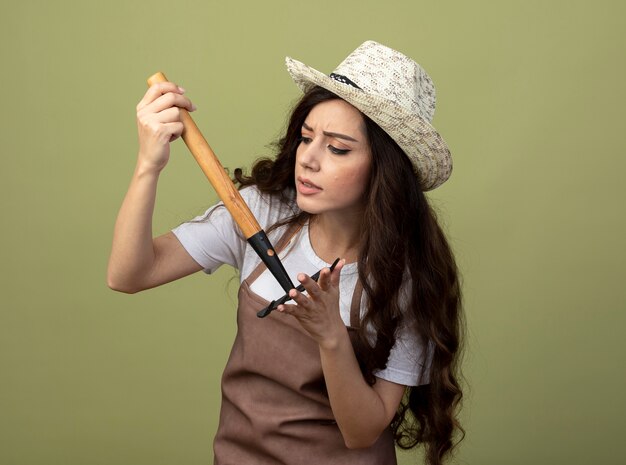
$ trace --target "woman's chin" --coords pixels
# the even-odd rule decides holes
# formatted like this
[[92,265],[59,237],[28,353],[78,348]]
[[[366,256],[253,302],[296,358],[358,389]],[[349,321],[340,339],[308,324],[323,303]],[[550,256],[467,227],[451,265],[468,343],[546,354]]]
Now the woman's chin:
[[297,205],[300,210],[309,214],[312,215],[321,213],[323,210],[317,203],[310,200],[299,195],[297,195],[296,200]]

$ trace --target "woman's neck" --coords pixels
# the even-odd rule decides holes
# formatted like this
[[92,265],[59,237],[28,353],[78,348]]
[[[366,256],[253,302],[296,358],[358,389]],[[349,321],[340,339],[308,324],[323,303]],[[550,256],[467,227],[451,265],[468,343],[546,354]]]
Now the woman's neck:
[[309,234],[311,245],[316,255],[326,262],[331,263],[337,258],[341,258],[345,259],[347,263],[352,263],[357,261],[361,234],[361,217],[357,218],[335,215],[323,214],[312,216],[309,221]]

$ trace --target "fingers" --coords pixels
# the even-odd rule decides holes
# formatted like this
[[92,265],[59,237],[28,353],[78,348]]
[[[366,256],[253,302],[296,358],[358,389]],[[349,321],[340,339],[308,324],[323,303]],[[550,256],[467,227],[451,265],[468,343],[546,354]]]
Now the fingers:
[[276,309],[278,312],[291,315],[295,315],[296,314],[298,310],[298,306],[297,305],[287,304],[280,304]]
[[137,106],[137,111],[138,111],[144,108],[155,100],[162,95],[170,92],[177,93],[182,95],[184,93],[184,89],[171,82],[164,82],[162,83],[158,83],[150,86]]
[[144,107],[145,109],[155,113],[174,107],[183,108],[189,111],[195,111],[196,107],[193,104],[190,99],[183,95],[175,92],[169,92],[158,97],[152,102]]
[[289,292],[289,296],[296,304],[282,304],[277,307],[278,312],[294,314],[299,307],[305,309],[312,308],[315,304],[323,301],[329,297],[338,297],[337,293],[339,288],[341,270],[345,264],[345,260],[341,259],[337,264],[332,271],[327,267],[320,270],[317,281],[304,273],[300,273],[297,278],[308,295],[298,291],[297,289],[293,289]]
[[345,259],[341,259],[336,265],[332,272],[331,272],[329,268],[325,268],[320,271],[318,282],[319,287],[323,290],[326,291],[333,287],[337,288],[339,286],[341,270],[345,263]]
[[153,121],[160,123],[169,123],[182,121],[180,116],[181,110],[177,107],[171,107],[160,111],[153,116]]
[[171,135],[169,141],[172,142],[177,139],[181,136],[184,130],[184,124],[181,122],[173,122],[169,123],[166,123],[165,126],[167,128],[167,132]]
[[322,291],[327,291],[329,288],[331,284],[331,273],[329,268],[323,268],[320,272],[320,273],[317,284]]
[[182,95],[185,91],[183,88],[171,82],[162,82],[150,86],[137,106],[137,111],[145,107],[151,103],[159,97],[170,92],[173,93],[177,93]]
[[295,289],[292,289],[289,294],[291,298],[295,303],[298,306],[303,307],[307,307],[309,303],[309,298],[301,292]]
[[341,259],[337,264],[334,269],[332,273],[330,275],[330,285],[338,288],[339,286],[341,271],[344,266],[346,262],[345,259]]
[[163,111],[157,114],[147,114],[138,116],[137,122],[140,132],[140,139],[155,139],[164,142],[172,141],[178,138],[183,132],[184,126],[180,119],[180,109],[175,107]]
[[[333,271],[326,267],[320,270],[317,281],[304,273],[300,273],[297,278],[311,298],[316,299],[320,298],[323,294],[333,290],[337,290],[339,286],[341,270],[346,260],[341,260],[335,267]],[[294,292],[296,290],[292,290],[290,294]]]
[[[311,298],[317,298],[320,294],[320,287],[318,283],[309,276],[303,273],[297,274],[297,280],[299,281]],[[290,295],[293,299],[294,290],[290,291]],[[320,273],[320,278],[323,273],[323,269]]]
[[184,128],[181,118],[183,110],[193,111],[197,108],[192,103],[184,94],[186,90],[172,82],[163,82],[151,85],[137,106],[136,122],[137,122],[139,142],[138,163],[142,165],[142,169],[161,171],[168,163],[170,151],[170,143],[182,136]]
[[137,106],[137,123],[140,130],[140,146],[146,146],[141,141],[151,138],[159,141],[159,144],[168,143],[177,139],[183,133],[183,125],[181,121],[181,108],[193,112],[196,108],[188,98],[183,95],[184,89],[171,82],[162,82],[151,86]]
[[196,108],[188,98],[184,96],[185,89],[170,82],[164,82],[152,85],[147,91],[142,99],[138,104],[136,109],[138,113],[147,108],[152,112],[159,112],[167,108],[175,106],[186,109],[193,112]]

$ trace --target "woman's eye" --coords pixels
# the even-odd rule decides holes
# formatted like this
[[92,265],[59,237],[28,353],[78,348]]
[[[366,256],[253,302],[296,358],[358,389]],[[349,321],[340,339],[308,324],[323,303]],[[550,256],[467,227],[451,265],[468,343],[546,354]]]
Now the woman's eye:
[[311,142],[312,140],[311,138],[303,136],[302,135],[299,139],[301,143],[307,144]]
[[331,145],[328,146],[328,147],[330,151],[334,154],[340,155],[344,155],[348,153],[351,150],[345,149],[339,149]]

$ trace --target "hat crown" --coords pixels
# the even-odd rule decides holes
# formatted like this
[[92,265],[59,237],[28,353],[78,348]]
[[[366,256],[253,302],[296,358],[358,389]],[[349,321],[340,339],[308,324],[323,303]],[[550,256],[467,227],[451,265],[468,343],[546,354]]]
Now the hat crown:
[[335,69],[334,73],[347,77],[367,93],[377,95],[399,106],[412,113],[417,114],[431,124],[434,115],[436,99],[434,83],[422,67],[413,60],[399,52],[374,41],[367,41],[355,50]]

